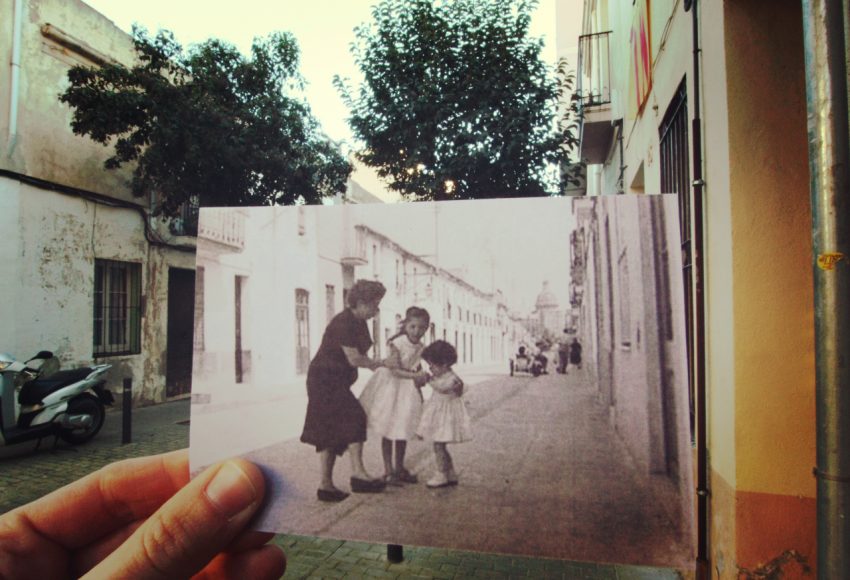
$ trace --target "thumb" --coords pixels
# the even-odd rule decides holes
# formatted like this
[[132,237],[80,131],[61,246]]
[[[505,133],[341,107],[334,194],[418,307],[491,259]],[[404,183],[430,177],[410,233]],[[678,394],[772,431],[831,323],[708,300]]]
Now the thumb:
[[191,576],[201,570],[218,554],[227,548],[236,535],[244,529],[259,506],[266,490],[260,469],[243,459],[233,459],[210,467],[186,485],[146,521],[115,551],[89,573],[86,577],[97,578],[133,577],[139,579],[159,579]]

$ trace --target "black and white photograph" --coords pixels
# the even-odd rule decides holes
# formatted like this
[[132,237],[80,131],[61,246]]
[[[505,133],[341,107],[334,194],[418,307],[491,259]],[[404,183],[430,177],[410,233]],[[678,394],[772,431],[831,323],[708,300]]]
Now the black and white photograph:
[[269,485],[268,501],[255,525],[258,530],[340,539],[609,563],[688,566],[694,551],[691,439],[683,283],[677,199],[669,194],[405,203],[201,209],[198,235],[190,440],[193,473],[228,456],[240,455],[261,466]]

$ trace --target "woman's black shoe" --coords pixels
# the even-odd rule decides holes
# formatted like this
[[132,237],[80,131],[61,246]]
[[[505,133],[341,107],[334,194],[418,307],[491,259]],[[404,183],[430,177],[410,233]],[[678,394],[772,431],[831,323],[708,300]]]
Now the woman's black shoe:
[[357,493],[378,493],[383,491],[387,484],[381,480],[367,480],[353,477],[350,479],[351,491]]
[[328,490],[318,489],[317,494],[318,500],[325,502],[339,502],[343,500],[349,496],[349,494],[345,492],[338,490]]

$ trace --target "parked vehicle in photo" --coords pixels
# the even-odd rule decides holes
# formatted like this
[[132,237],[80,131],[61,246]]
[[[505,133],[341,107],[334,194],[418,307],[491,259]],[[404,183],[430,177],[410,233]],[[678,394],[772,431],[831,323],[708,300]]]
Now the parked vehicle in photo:
[[513,376],[516,374],[528,374],[536,377],[541,374],[545,374],[548,363],[548,359],[541,353],[534,355],[529,354],[524,346],[520,346],[516,355],[509,360],[510,375]]
[[89,441],[100,431],[105,419],[105,406],[114,403],[113,395],[105,386],[104,374],[112,365],[103,364],[58,371],[58,361],[50,351],[41,351],[33,357],[23,362],[6,353],[0,353],[0,444],[9,445],[50,436],[58,437],[71,444],[80,444]]

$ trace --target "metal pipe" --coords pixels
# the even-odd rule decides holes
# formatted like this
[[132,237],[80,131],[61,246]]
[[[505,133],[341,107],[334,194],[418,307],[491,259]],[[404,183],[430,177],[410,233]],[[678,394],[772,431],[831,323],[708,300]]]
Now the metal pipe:
[[686,5],[692,14],[693,56],[693,88],[694,114],[692,125],[693,171],[693,211],[692,262],[694,281],[694,352],[695,412],[697,457],[697,579],[710,579],[708,499],[710,494],[708,479],[707,438],[707,421],[705,343],[705,311],[703,217],[703,199],[704,191],[701,125],[700,73],[699,8],[698,0],[694,0]]
[[817,482],[817,557],[819,578],[847,578],[850,572],[850,444],[850,359],[850,255],[850,208],[848,202],[850,147],[849,140],[845,22],[847,7],[841,0],[803,0],[803,13],[812,215],[813,266],[815,309],[816,398],[817,464],[815,471]]
[[17,137],[18,105],[19,101],[20,81],[21,48],[22,38],[23,6],[23,0],[15,0],[14,6],[13,23],[12,53],[11,62],[10,99],[8,134],[9,141],[8,156],[12,155]]

